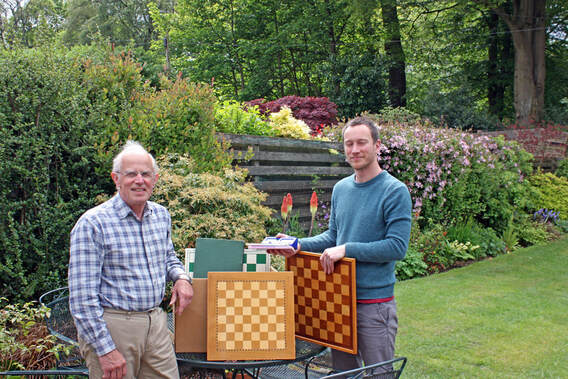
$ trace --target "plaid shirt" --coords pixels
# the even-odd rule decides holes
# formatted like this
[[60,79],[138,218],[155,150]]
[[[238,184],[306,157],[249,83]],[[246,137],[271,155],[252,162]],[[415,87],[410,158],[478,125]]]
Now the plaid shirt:
[[171,220],[168,211],[163,207],[153,202],[148,201],[141,221],[137,219],[134,213],[119,195],[115,195],[112,199],[88,211],[78,220],[71,233],[70,256],[68,277],[70,296],[70,308],[80,337],[94,349],[97,355],[101,356],[115,349],[115,345],[102,317],[104,307],[128,311],[146,311],[158,306],[164,297],[166,280],[176,280],[185,270],[175,253],[171,238]]

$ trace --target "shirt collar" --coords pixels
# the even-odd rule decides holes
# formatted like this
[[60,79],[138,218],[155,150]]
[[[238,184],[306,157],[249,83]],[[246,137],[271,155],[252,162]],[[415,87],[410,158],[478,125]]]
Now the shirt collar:
[[[118,193],[112,198],[114,208],[120,218],[124,218],[131,214],[136,218],[134,211],[127,205]],[[149,216],[153,213],[153,207],[150,202],[146,202],[143,214],[143,218]]]

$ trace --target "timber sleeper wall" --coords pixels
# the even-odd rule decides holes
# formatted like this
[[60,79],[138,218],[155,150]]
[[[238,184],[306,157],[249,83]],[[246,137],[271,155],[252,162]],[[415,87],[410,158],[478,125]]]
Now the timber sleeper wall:
[[[352,169],[345,161],[342,144],[322,141],[304,140],[244,135],[221,134],[221,137],[230,142],[235,155],[234,164],[248,169],[251,180],[258,189],[268,194],[265,205],[275,210],[279,216],[283,196],[290,192],[293,198],[293,216],[299,212],[299,220],[307,231],[311,218],[309,203],[312,191],[317,188],[319,200],[324,201],[330,201],[332,189],[336,182],[353,173]],[[253,157],[249,160],[243,159],[249,149],[254,153]],[[318,208],[318,214],[323,211]]]

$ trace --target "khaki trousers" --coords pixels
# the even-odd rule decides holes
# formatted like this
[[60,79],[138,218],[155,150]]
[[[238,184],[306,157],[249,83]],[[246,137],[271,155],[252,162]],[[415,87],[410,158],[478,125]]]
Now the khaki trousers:
[[[167,324],[167,315],[160,307],[146,312],[130,312],[111,309],[104,309],[103,318],[118,350],[125,357],[127,368],[126,379],[160,378],[179,379],[176,357]],[[99,379],[103,374],[97,355],[91,347],[79,338],[80,351],[86,362],[89,372],[89,377]]]

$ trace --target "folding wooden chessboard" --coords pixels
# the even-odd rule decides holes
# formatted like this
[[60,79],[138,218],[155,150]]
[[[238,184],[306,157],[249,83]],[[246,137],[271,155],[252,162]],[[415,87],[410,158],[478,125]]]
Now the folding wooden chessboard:
[[334,273],[327,275],[325,274],[319,260],[321,255],[302,251],[286,259],[286,270],[294,272],[294,285],[295,323],[296,337],[353,354],[357,354],[357,323],[356,300],[356,283],[355,258],[344,258],[334,264]]
[[289,272],[251,273],[246,272],[208,272],[207,316],[207,360],[285,359],[295,359],[293,274]]

